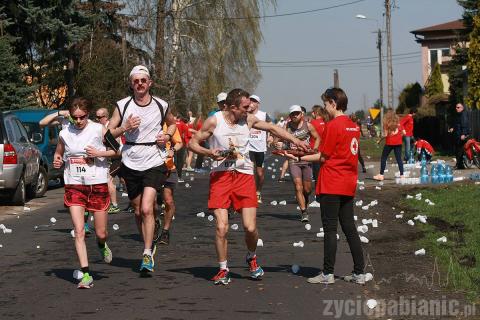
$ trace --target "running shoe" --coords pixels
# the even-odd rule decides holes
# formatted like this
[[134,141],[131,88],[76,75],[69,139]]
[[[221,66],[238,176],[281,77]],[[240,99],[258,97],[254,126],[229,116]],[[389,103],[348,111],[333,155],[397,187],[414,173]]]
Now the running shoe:
[[373,179],[379,181],[383,181],[384,179],[384,175],[380,174],[376,174],[378,175],[373,176]]
[[303,222],[309,222],[309,216],[307,212],[301,212],[300,215],[300,221]]
[[155,219],[155,227],[154,231],[153,240],[155,243],[159,241],[160,236],[161,224],[160,219],[156,218]]
[[259,279],[264,275],[264,271],[263,270],[257,263],[257,261],[256,256],[252,258],[249,258],[251,259],[246,258],[246,262],[249,268],[250,273],[251,273],[250,277],[253,279]]
[[169,230],[162,229],[161,236],[160,234],[159,242],[160,244],[169,245]]
[[324,274],[323,272],[318,275],[314,277],[310,278],[307,279],[307,282],[313,284],[333,284],[335,281],[334,274]]
[[92,232],[88,223],[89,222],[85,222],[84,226],[85,234],[91,234]]
[[120,212],[121,211],[119,207],[117,205],[113,205],[111,204],[108,210],[108,213],[111,214],[115,214]]
[[82,278],[77,287],[79,289],[89,289],[93,287],[93,278],[88,274],[90,273],[84,273]]
[[257,203],[261,204],[262,202],[262,197],[260,192],[257,192]]
[[345,275],[343,279],[348,282],[352,282],[358,284],[363,285],[366,283],[365,274],[356,274],[352,272],[352,274],[350,275]]
[[190,167],[187,167],[185,170],[189,172],[194,172],[194,169]]
[[104,245],[104,248],[99,248],[100,253],[105,263],[111,263],[112,259],[113,258],[112,253],[110,249],[107,244],[106,242]]
[[221,284],[226,285],[231,282],[229,271],[228,271],[224,269],[220,269],[218,273],[211,279],[214,283],[216,285]]
[[144,254],[143,257],[140,269],[141,272],[153,272],[154,270],[154,262],[153,255],[151,256],[147,254]]

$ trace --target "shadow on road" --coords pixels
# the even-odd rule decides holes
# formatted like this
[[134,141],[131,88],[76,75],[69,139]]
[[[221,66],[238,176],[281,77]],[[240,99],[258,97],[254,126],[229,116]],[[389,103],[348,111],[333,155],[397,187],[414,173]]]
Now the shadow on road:
[[[78,282],[77,280],[73,278],[73,270],[71,269],[53,269],[44,273],[47,276],[54,276],[60,279],[62,279],[68,282],[76,284]],[[100,272],[90,271],[90,275],[96,280],[103,279],[103,278],[107,278],[109,277],[103,275],[103,272]]]
[[[194,267],[192,268],[167,269],[166,271],[171,272],[187,274],[189,274],[196,278],[202,278],[202,279],[210,281],[213,276],[218,272],[218,267]],[[230,277],[238,279],[243,278],[243,276],[233,272],[230,269]]]
[[[321,269],[313,267],[307,267],[301,266],[299,270],[295,275],[307,278],[316,276],[317,275],[321,272]],[[293,273],[291,270],[292,265],[280,265],[279,267],[275,267],[269,268],[271,267],[266,267],[264,268],[265,272],[284,272]]]
[[299,214],[293,214],[295,215],[289,214],[283,214],[265,213],[261,213],[261,216],[267,216],[279,219],[294,221],[298,221],[299,219]]
[[137,233],[133,233],[135,234],[128,234],[120,235],[120,236],[122,239],[138,241],[139,242],[143,242],[143,238]]

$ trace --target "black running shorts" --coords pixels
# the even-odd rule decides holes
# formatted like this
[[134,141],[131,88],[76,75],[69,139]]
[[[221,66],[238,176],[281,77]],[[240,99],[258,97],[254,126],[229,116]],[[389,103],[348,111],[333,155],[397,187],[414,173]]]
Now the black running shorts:
[[165,164],[142,171],[139,171],[129,168],[122,163],[121,167],[120,172],[121,177],[125,180],[129,199],[131,200],[135,198],[140,195],[145,187],[151,187],[157,190],[157,191],[161,191],[163,185],[167,178],[168,174],[168,170]]

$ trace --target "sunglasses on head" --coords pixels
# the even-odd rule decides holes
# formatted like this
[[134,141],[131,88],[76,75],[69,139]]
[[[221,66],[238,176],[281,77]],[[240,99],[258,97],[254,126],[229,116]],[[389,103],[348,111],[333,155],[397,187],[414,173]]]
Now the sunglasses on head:
[[96,115],[95,119],[96,118],[97,120],[107,117],[105,115],[101,115],[101,116]]
[[83,120],[88,116],[86,113],[85,115],[76,117],[77,116],[72,116],[70,117],[74,120]]
[[137,79],[133,80],[133,83],[136,84],[142,83],[143,84],[147,83],[148,79],[146,78],[140,78],[142,79]]

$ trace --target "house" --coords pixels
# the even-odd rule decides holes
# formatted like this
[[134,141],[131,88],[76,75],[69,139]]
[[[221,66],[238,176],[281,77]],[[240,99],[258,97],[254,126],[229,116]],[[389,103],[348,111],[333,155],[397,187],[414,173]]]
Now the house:
[[421,44],[422,70],[422,85],[425,86],[433,69],[437,63],[440,64],[440,68],[442,75],[442,80],[445,93],[449,94],[448,68],[448,64],[455,52],[455,47],[459,45],[464,47],[468,45],[467,38],[464,32],[466,29],[461,19],[452,21],[412,31],[411,32],[415,37],[417,42]]

